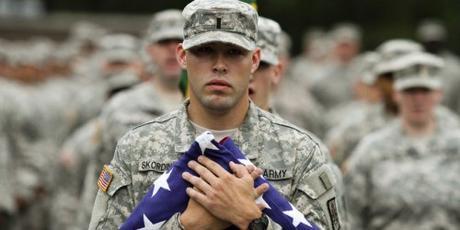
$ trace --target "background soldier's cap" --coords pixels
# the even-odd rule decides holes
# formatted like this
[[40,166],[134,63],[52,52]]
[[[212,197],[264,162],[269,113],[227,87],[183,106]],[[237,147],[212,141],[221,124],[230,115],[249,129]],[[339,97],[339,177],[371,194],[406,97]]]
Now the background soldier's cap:
[[392,65],[393,61],[394,60],[406,54],[414,52],[419,52],[423,51],[423,47],[418,43],[414,41],[406,39],[393,39],[388,41],[387,41],[380,45],[377,49],[377,51],[380,55],[381,59],[375,68],[375,74],[380,75],[386,73],[391,73],[395,71]]
[[394,60],[395,75],[396,79],[395,84],[395,90],[404,90],[410,88],[418,87],[422,87],[434,90],[442,88],[442,83],[440,71],[444,64],[442,59],[434,55],[424,52],[413,52],[415,53],[410,53],[400,57],[400,58]]
[[376,52],[366,52],[362,54],[357,58],[357,63],[355,67],[356,68],[357,76],[359,80],[360,81],[367,85],[373,85],[376,81],[377,78],[375,72],[375,68],[381,59],[380,55]]
[[276,22],[270,19],[263,17],[259,17],[258,26],[258,36],[257,45],[261,50],[261,60],[270,64],[274,65],[278,64],[279,60],[278,56],[279,54],[279,50],[281,31],[280,25]]
[[98,45],[102,55],[106,60],[111,61],[122,61],[129,62],[134,59],[138,58],[138,40],[134,36],[127,34],[110,34],[106,35],[99,40]]
[[172,9],[161,11],[153,15],[146,35],[146,40],[151,43],[155,43],[162,40],[173,39],[183,40],[183,29],[185,21],[182,15],[180,10]]
[[248,50],[254,50],[256,47],[258,15],[254,8],[249,4],[235,0],[195,0],[186,6],[182,13],[185,19],[183,48],[186,49],[203,44],[213,42],[220,42],[233,44]]

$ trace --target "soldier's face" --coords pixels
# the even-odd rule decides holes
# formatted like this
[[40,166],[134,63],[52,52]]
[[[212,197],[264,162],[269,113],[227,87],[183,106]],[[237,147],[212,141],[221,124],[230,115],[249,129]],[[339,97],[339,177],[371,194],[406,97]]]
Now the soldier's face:
[[399,106],[401,117],[408,122],[413,125],[422,125],[426,124],[432,120],[434,116],[434,112],[436,107],[439,103],[442,97],[442,92],[439,90],[432,90],[425,88],[418,87],[414,88],[410,88],[402,91],[397,91],[395,94],[395,99]]
[[155,65],[158,69],[158,77],[165,78],[160,80],[167,80],[178,81],[180,74],[181,68],[176,58],[176,49],[178,45],[179,45],[181,41],[176,39],[171,39],[167,40],[162,40],[156,43],[152,44],[147,47],[147,50],[150,56],[151,60]]
[[177,50],[179,62],[187,69],[190,85],[190,99],[191,103],[196,101],[205,108],[214,111],[219,111],[224,112],[233,108],[238,104],[248,100],[248,88],[250,76],[257,68],[260,58],[260,50],[248,51],[237,46],[223,43],[207,43],[190,49],[186,51],[180,45]]
[[280,77],[280,65],[273,65],[263,62],[261,62],[258,69],[253,75],[254,76],[250,79],[249,90],[249,95],[250,97],[256,105],[265,110],[269,110],[269,103],[272,91],[279,81]]

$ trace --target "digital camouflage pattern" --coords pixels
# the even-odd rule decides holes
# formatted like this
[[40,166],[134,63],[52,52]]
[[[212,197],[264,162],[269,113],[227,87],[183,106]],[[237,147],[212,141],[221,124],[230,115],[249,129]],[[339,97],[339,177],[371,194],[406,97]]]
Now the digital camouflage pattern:
[[352,229],[427,229],[444,229],[449,230],[458,229],[460,222],[459,216],[460,210],[460,194],[458,190],[460,183],[457,176],[460,172],[460,130],[438,126],[434,134],[429,138],[416,140],[405,135],[399,121],[386,128],[365,137],[360,143],[348,162],[349,172],[345,178]]
[[280,43],[281,30],[280,25],[276,22],[270,19],[263,17],[259,17],[258,26],[258,36],[256,44],[261,50],[261,60],[270,64],[274,65],[278,64],[279,47]]
[[[259,109],[251,104],[245,120],[233,138],[236,143],[253,163],[264,170],[264,176],[302,212],[311,221],[325,229],[337,229],[342,223],[343,210],[338,208],[343,206],[337,205],[338,199],[336,193],[339,182],[333,167],[328,163],[328,155],[321,151],[320,143],[307,133],[298,129],[281,119]],[[151,185],[164,171],[188,149],[197,134],[187,117],[186,108],[188,101],[185,106],[174,112],[165,115],[132,130],[120,140],[110,167],[114,173],[114,178],[107,192],[98,192],[91,220],[90,229],[116,229],[126,219]],[[176,214],[162,227],[166,229],[175,229],[179,227]]]
[[[377,104],[375,105],[371,105],[364,109],[358,113],[354,113],[337,126],[330,130],[326,139],[326,144],[330,149],[333,158],[336,163],[344,169],[346,170],[346,162],[361,139],[370,133],[385,127],[387,125],[395,120],[396,116],[386,113],[382,104]],[[445,128],[454,127],[460,127],[460,118],[455,114],[445,107],[442,106],[438,106],[435,111],[435,116],[437,117],[439,126]]]
[[146,38],[149,43],[155,43],[164,39],[183,39],[183,29],[185,21],[182,15],[180,10],[171,9],[169,10],[165,10],[157,13],[153,16],[148,29],[147,30]]
[[196,0],[187,5],[184,9],[182,13],[186,21],[184,28],[184,40],[183,45],[185,49],[209,42],[220,42],[233,44],[249,50],[254,50],[257,37],[257,29],[258,15],[254,8],[249,4],[235,0],[223,0],[219,1],[207,0]]

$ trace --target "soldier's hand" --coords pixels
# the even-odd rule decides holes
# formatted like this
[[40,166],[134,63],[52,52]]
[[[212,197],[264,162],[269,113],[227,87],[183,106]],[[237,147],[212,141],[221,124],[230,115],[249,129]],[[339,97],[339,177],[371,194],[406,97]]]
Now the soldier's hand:
[[230,162],[230,168],[236,174],[234,175],[228,172],[215,162],[204,156],[200,156],[197,161],[190,161],[188,166],[197,173],[199,177],[194,176],[186,172],[183,174],[183,178],[200,190],[188,188],[187,193],[191,199],[196,201],[204,207],[211,213],[220,219],[228,221],[241,229],[246,229],[251,221],[260,217],[262,214],[261,210],[263,207],[256,204],[255,199],[268,190],[268,184],[263,184],[254,189],[254,176],[261,173],[253,171],[254,175],[251,174],[245,166]]
[[202,206],[192,199],[189,200],[187,207],[180,217],[180,221],[184,228],[188,230],[201,229],[225,229],[231,226],[231,223],[225,221],[218,218],[213,215],[207,210]]

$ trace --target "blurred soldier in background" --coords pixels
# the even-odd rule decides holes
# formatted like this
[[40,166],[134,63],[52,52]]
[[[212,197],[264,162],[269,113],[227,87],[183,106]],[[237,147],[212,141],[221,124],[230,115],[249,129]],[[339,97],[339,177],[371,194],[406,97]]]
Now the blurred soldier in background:
[[417,43],[407,40],[394,39],[385,42],[377,48],[377,52],[382,58],[375,64],[371,74],[367,80],[370,84],[374,84],[377,88],[380,96],[381,102],[376,104],[370,105],[361,112],[353,113],[345,118],[336,126],[331,128],[327,136],[326,142],[336,163],[343,169],[343,164],[349,156],[360,139],[369,133],[385,126],[389,121],[393,120],[397,112],[397,107],[392,98],[393,70],[390,64],[393,60],[403,54],[422,50],[422,47]]
[[440,102],[442,95],[442,82],[440,69],[443,63],[442,59],[426,53],[410,53],[395,60],[395,96],[400,112],[399,118],[389,126],[365,137],[360,143],[349,161],[349,173],[346,177],[346,184],[348,189],[349,203],[354,229],[457,229],[460,223],[458,216],[460,209],[460,194],[458,190],[460,184],[457,178],[460,168],[460,129],[453,127],[446,127],[439,124],[440,120],[435,111]]
[[330,59],[327,65],[323,76],[317,81],[311,84],[310,88],[313,95],[326,110],[329,110],[341,104],[349,102],[353,99],[352,88],[353,75],[352,71],[353,69],[354,59],[360,50],[361,42],[361,33],[357,26],[350,24],[339,24],[331,31],[329,36],[331,37],[333,46]]
[[[279,59],[281,76],[277,84],[276,90],[273,94],[273,108],[277,114],[296,125],[310,131],[319,137],[323,137],[326,127],[324,117],[323,109],[313,97],[310,93],[306,82],[309,76],[305,76],[306,73],[312,73],[313,69],[304,70],[308,72],[298,73],[302,75],[295,75],[296,71],[293,70],[290,65],[289,47],[290,39],[283,31],[280,37],[279,53],[278,55]],[[294,64],[302,68],[306,68],[308,60],[302,57],[298,57]],[[262,67],[264,63],[262,59],[261,63]],[[299,64],[304,61],[303,65]],[[297,67],[293,66],[295,70]],[[311,65],[312,69],[314,65]]]
[[[87,168],[90,158],[101,151],[102,147],[101,120],[97,117],[92,119],[75,131],[64,143],[60,152],[58,165],[56,171],[56,184],[66,184],[66,186],[59,186],[55,189],[51,211],[51,217],[54,221],[50,223],[50,229],[63,229],[80,228],[76,224],[80,202],[80,198]],[[138,40],[129,34],[109,34],[102,37],[98,43],[98,61],[101,71],[101,78],[105,78],[108,83],[108,92],[107,99],[119,92],[136,84],[140,81]]]
[[460,81],[460,58],[447,49],[448,34],[446,29],[442,23],[437,20],[432,19],[421,22],[417,30],[417,37],[424,46],[427,51],[443,58],[445,65],[442,72],[445,92],[444,101],[448,107],[460,114],[460,97],[459,93]]
[[[176,47],[182,41],[184,20],[180,11],[171,9],[158,12],[153,17],[144,39],[144,44],[142,52],[146,52],[144,58],[144,76],[149,75],[148,80],[116,96],[106,104],[99,118],[101,123],[98,140],[102,142],[100,148],[90,156],[90,162],[85,174],[85,180],[78,215],[78,224],[79,228],[86,228],[90,220],[92,208],[97,191],[97,178],[101,165],[108,163],[113,156],[118,139],[130,129],[143,123],[151,120],[178,107],[182,101],[183,97],[179,89],[178,84],[181,72],[181,68],[176,58]],[[92,141],[87,138],[86,141]]]

